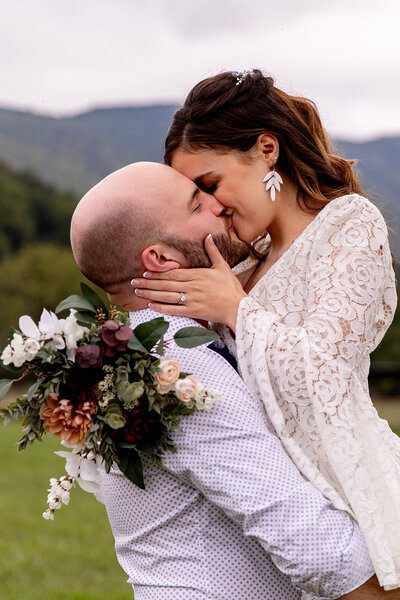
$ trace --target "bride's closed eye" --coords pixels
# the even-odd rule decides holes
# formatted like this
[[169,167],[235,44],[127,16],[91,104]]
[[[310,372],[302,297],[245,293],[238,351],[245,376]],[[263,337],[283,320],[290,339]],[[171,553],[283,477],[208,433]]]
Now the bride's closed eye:
[[208,183],[200,182],[197,184],[200,189],[206,193],[211,194],[213,194],[216,190],[218,186],[219,181],[216,181],[212,183]]

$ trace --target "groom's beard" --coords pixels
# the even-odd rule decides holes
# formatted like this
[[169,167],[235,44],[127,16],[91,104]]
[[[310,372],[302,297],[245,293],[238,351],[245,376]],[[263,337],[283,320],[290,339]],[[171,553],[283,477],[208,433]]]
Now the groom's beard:
[[[199,268],[206,268],[211,266],[211,262],[205,250],[203,241],[197,241],[180,238],[170,238],[166,243],[181,252],[189,262],[190,267]],[[229,233],[221,233],[217,234],[213,234],[213,239],[218,249],[226,262],[232,267],[248,257],[249,251],[248,245],[239,240],[231,240]]]

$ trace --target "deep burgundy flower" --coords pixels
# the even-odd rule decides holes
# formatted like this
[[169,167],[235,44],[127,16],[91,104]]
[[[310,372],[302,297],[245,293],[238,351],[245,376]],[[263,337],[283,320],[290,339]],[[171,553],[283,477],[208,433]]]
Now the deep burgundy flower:
[[130,327],[121,325],[117,321],[111,320],[107,320],[103,326],[99,328],[99,336],[105,345],[105,355],[108,357],[114,357],[118,352],[122,352],[127,350],[127,344],[133,334],[133,331]]
[[100,369],[103,363],[103,356],[104,350],[101,346],[94,344],[87,344],[77,348],[75,351],[75,362],[80,368],[85,369],[91,368]]
[[101,395],[98,385],[99,381],[104,378],[104,372],[100,369],[89,368],[81,369],[78,365],[74,365],[68,372],[65,383],[61,383],[59,387],[59,399],[68,399],[78,408],[82,406],[85,401],[97,402]]
[[157,440],[161,431],[160,416],[154,411],[146,411],[143,407],[139,406],[133,410],[125,414],[126,424],[123,430],[123,434],[126,441],[138,444],[145,441],[148,442],[153,442]]

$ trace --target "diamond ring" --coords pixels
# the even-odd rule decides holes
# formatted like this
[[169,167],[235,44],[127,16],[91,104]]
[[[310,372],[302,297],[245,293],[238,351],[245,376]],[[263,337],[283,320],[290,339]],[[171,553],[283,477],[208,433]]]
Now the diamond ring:
[[177,304],[177,305],[181,305],[185,302],[186,298],[184,293],[182,292],[180,292],[180,298]]

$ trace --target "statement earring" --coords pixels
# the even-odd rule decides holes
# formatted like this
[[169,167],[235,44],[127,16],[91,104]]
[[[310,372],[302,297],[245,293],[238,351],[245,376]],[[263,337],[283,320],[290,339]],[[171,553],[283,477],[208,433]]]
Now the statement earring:
[[266,188],[267,191],[270,190],[271,201],[274,202],[276,198],[276,189],[279,193],[280,187],[283,182],[282,178],[277,171],[273,168],[264,178],[262,182],[267,183]]

